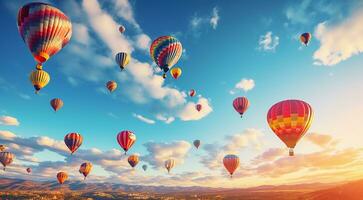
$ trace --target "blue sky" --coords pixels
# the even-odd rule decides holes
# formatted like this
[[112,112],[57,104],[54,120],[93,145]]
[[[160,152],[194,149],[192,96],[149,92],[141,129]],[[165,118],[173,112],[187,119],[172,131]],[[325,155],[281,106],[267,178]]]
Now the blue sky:
[[[107,2],[94,0],[85,1],[50,2],[68,15],[72,21],[73,33],[70,43],[60,52],[44,64],[44,69],[51,74],[51,83],[36,96],[27,76],[36,64],[17,31],[16,14],[19,7],[29,1],[2,2],[0,19],[3,29],[1,39],[0,110],[2,117],[2,143],[11,143],[5,131],[24,138],[37,141],[35,145],[19,143],[28,146],[36,152],[25,157],[19,149],[13,172],[8,176],[21,176],[22,165],[31,165],[39,175],[47,168],[44,178],[52,177],[50,166],[64,165],[64,169],[71,171],[83,160],[97,157],[94,180],[114,180],[117,175],[130,173],[125,160],[117,160],[120,148],[116,141],[116,134],[123,130],[133,130],[138,138],[130,153],[140,153],[143,162],[153,167],[145,175],[137,173],[136,183],[151,184],[156,180],[166,180],[171,186],[179,181],[186,185],[197,185],[209,178],[213,187],[222,183],[228,186],[246,186],[245,179],[249,180],[251,185],[257,185],[267,180],[276,183],[309,181],[303,171],[314,169],[322,166],[294,166],[279,177],[268,176],[275,171],[264,171],[258,166],[279,166],[287,153],[282,142],[272,133],[266,122],[266,114],[270,106],[281,100],[292,98],[305,100],[311,104],[316,116],[310,131],[313,136],[304,138],[297,147],[296,154],[300,154],[302,159],[314,155],[337,155],[341,152],[352,148],[360,152],[361,131],[359,114],[363,111],[361,92],[363,88],[361,79],[363,42],[357,38],[363,31],[356,23],[362,18],[362,3],[358,1],[277,1],[272,5],[266,5],[264,1],[172,1],[140,1],[114,0]],[[169,77],[163,81],[148,54],[150,42],[161,35],[174,35],[180,40],[185,50],[178,64],[183,70],[182,76],[176,81]],[[62,146],[58,146],[68,132],[80,132],[85,138],[80,150],[84,150],[79,159],[68,158]],[[221,160],[225,153],[235,153],[241,156],[242,166],[234,182],[227,182]],[[252,104],[242,120],[233,109],[232,102],[236,96],[247,96]],[[114,62],[114,56],[119,50],[131,53],[133,62],[122,73]],[[167,157],[174,157],[178,160],[172,181],[160,168]],[[64,107],[55,114],[49,105],[49,100],[56,97],[64,99]],[[311,32],[314,37],[307,48],[300,44],[298,36],[303,32]],[[115,93],[109,95],[104,86],[108,80],[115,80],[120,85]],[[257,158],[272,152],[277,154],[271,162],[253,163]],[[94,147],[106,154],[116,154],[107,162],[96,156]],[[190,145],[194,139],[202,140],[202,149],[197,151]],[[190,98],[185,95],[190,88],[196,89],[198,97]],[[196,102],[202,103],[204,109],[200,114],[193,109]],[[19,124],[14,126],[6,120],[5,116],[16,118]],[[117,31],[119,23],[126,27],[125,35],[120,35]],[[43,143],[36,140],[45,136],[56,141]],[[336,167],[336,163],[322,169],[323,174]],[[354,157],[350,162],[344,160],[341,165],[361,160]],[[117,177],[123,181],[131,183],[131,179]],[[192,177],[182,181],[174,177],[188,177]],[[29,162],[29,157],[36,158],[37,162]],[[347,178],[355,178],[355,173]],[[241,88],[235,87],[240,82]],[[117,168],[119,162],[124,164]],[[79,178],[75,172],[72,176]]]

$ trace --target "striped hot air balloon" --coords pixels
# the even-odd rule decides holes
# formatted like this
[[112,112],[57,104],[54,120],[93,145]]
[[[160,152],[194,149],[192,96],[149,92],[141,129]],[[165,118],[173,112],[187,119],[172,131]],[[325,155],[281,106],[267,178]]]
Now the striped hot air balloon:
[[196,109],[199,113],[202,109],[202,105],[201,104],[197,104],[196,107]]
[[232,178],[233,174],[235,171],[239,166],[240,160],[239,162],[239,157],[235,155],[231,154],[227,155],[223,158],[223,163],[226,169],[229,173],[231,178]]
[[62,100],[59,98],[55,98],[51,100],[50,103],[51,106],[55,112],[62,108],[64,104]]
[[182,45],[179,41],[179,40],[172,36],[161,36],[153,41],[150,47],[150,55],[154,62],[158,65],[160,69],[164,71],[164,73],[163,77],[165,78],[166,76],[166,72],[176,64],[180,58],[182,54],[183,48],[182,50]]
[[2,164],[4,168],[2,169],[5,171],[6,166],[10,165],[13,161],[15,157],[16,156],[12,153],[8,152],[0,152],[0,161]]
[[199,141],[201,140],[194,140],[193,142],[194,146],[198,149],[199,147],[201,142]]
[[311,106],[307,103],[303,101],[299,100],[284,100],[273,105],[269,110],[267,114],[267,121],[269,125],[272,130],[286,145],[289,149],[289,155],[292,156],[294,155],[294,148],[297,143],[308,130],[313,120],[313,111]]
[[44,3],[35,2],[33,3],[29,3],[20,8],[18,12],[17,21],[18,29],[21,36],[24,41],[27,45],[35,60],[40,65],[46,61],[52,56],[61,50],[69,41],[71,37],[72,33],[72,26],[71,22],[67,16],[60,10],[48,4]]
[[130,55],[128,53],[124,52],[120,52],[116,54],[115,59],[116,63],[118,64],[121,70],[125,70],[124,69],[129,62],[130,60]]
[[60,184],[63,184],[68,178],[68,174],[65,172],[61,172],[57,173],[57,179]]
[[29,78],[35,89],[36,94],[37,93],[48,84],[50,80],[50,76],[49,75],[46,71],[42,70],[42,67],[38,65],[36,70],[33,70],[30,75]]
[[92,165],[90,162],[84,162],[86,163],[82,163],[80,166],[79,172],[82,174],[83,174],[84,178],[84,181],[92,169],[93,166]]
[[164,165],[168,172],[169,174],[170,172],[170,171],[175,165],[175,160],[173,159],[169,159],[165,161]]
[[170,72],[171,76],[175,79],[177,79],[181,76],[182,72],[181,68],[177,67],[173,68],[170,70]]
[[139,156],[135,154],[131,155],[128,157],[128,162],[133,169],[138,163],[139,161]]
[[111,92],[113,92],[117,87],[117,83],[114,81],[108,81],[106,85],[107,89]]
[[69,149],[71,152],[72,155],[81,145],[83,141],[83,138],[81,134],[77,133],[71,133],[67,134],[64,138],[64,141],[66,145]]
[[245,97],[236,97],[238,98],[234,99],[233,104],[234,109],[240,114],[241,118],[248,108],[250,104],[248,99]]
[[135,142],[136,140],[136,136],[133,132],[126,130],[125,130],[118,133],[117,138],[117,140],[120,146],[122,147],[126,154],[127,152],[132,146]]
[[301,42],[306,46],[308,46],[308,44],[310,41],[312,37],[310,33],[306,32],[308,33],[305,33],[301,34],[300,39]]
[[192,88],[189,92],[189,96],[192,97],[194,97],[196,95],[196,91],[193,89]]

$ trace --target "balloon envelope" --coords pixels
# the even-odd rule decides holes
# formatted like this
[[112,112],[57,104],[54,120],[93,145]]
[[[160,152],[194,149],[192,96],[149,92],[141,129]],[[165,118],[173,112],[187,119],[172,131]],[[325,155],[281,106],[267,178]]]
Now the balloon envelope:
[[178,79],[181,75],[182,74],[182,70],[178,67],[174,68],[173,67],[170,71],[170,73],[174,79]]
[[115,59],[116,62],[119,66],[121,70],[125,70],[124,69],[126,66],[130,61],[130,59],[131,59],[129,54],[125,52],[120,52],[116,54]]
[[119,31],[120,33],[124,33],[126,29],[124,29],[126,28],[122,25],[119,26]]
[[83,138],[81,134],[77,133],[71,133],[67,134],[64,138],[64,141],[66,145],[69,149],[71,152],[72,155],[81,145],[83,141]]
[[111,92],[113,92],[117,87],[117,83],[114,81],[108,81],[106,85],[107,89]]
[[68,178],[68,174],[65,172],[61,172],[57,173],[57,179],[60,184],[63,184]]
[[134,168],[138,163],[139,161],[139,156],[134,154],[132,156],[131,154],[128,158],[128,162],[130,165],[130,166]]
[[82,163],[80,166],[79,172],[82,174],[83,174],[85,180],[86,178],[92,169],[93,166],[92,165],[90,162],[84,162],[86,163]]
[[196,107],[196,109],[199,113],[202,109],[202,105],[201,104],[197,104]]
[[306,32],[308,33],[305,33],[301,34],[300,39],[300,40],[303,44],[307,46],[310,41],[312,37],[310,33]]
[[169,159],[165,161],[164,165],[168,172],[169,174],[170,172],[170,171],[175,165],[175,160],[173,159]]
[[143,170],[146,171],[147,169],[147,165],[145,164],[143,165],[142,166]]
[[193,89],[192,88],[189,92],[189,96],[192,97],[196,95],[196,91]]
[[240,160],[239,162],[239,157],[235,155],[231,154],[227,155],[223,158],[223,163],[226,169],[229,173],[231,177],[232,177],[232,176],[235,171],[239,166]]
[[2,164],[4,168],[3,168],[5,171],[6,166],[10,165],[13,161],[15,157],[16,156],[12,153],[8,152],[0,152],[0,161]]
[[118,133],[117,138],[117,140],[120,146],[124,149],[125,153],[130,149],[135,142],[136,140],[136,135],[131,131],[125,130]]
[[54,111],[58,111],[59,109],[63,107],[64,103],[63,102],[60,98],[55,98],[51,100],[50,103],[50,104]]
[[233,104],[234,109],[242,116],[246,111],[248,108],[250,104],[248,99],[245,97],[236,97],[238,98],[234,99]]
[[194,146],[198,149],[199,147],[201,142],[199,141],[201,140],[194,140],[193,142]]

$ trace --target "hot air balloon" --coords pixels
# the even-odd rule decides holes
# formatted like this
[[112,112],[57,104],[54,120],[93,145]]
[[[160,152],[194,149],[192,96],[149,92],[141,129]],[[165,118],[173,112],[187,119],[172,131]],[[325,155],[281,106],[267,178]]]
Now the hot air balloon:
[[55,112],[59,110],[61,108],[62,108],[64,103],[63,102],[60,98],[55,98],[51,100],[50,103],[51,106]]
[[128,162],[133,169],[138,163],[139,161],[139,156],[134,154],[132,156],[131,154],[128,158]]
[[64,141],[66,145],[69,149],[71,152],[72,155],[81,145],[83,140],[83,136],[82,138],[81,134],[77,133],[71,133],[67,134],[64,138]]
[[250,104],[248,99],[245,97],[236,97],[238,98],[234,99],[233,104],[234,109],[240,114],[241,118],[248,108]]
[[113,92],[117,87],[117,83],[114,81],[108,81],[106,85],[107,89],[111,92]]
[[145,164],[143,165],[142,166],[143,170],[146,171],[147,169],[147,165]]
[[308,33],[305,33],[301,34],[300,39],[301,42],[306,46],[308,46],[308,44],[310,41],[312,37],[310,33],[306,32]]
[[153,41],[150,48],[150,55],[154,62],[158,65],[160,69],[164,71],[163,77],[165,78],[166,74],[169,70],[171,68],[177,63],[180,58],[182,54],[182,45],[179,41],[179,40],[172,36],[161,36]]
[[194,140],[193,145],[194,143],[194,146],[198,149],[200,145],[200,140]]
[[119,31],[121,34],[124,33],[126,29],[124,29],[126,28],[122,25],[119,26]]
[[35,92],[36,94],[39,93],[40,90],[48,84],[50,80],[50,76],[49,75],[46,71],[42,70],[42,67],[39,65],[38,65],[36,70],[33,70],[30,75],[29,78],[35,89]]
[[124,149],[125,153],[129,150],[136,140],[136,136],[133,132],[126,130],[125,130],[118,133],[117,138],[117,140],[120,146]]
[[193,89],[192,88],[189,92],[189,96],[192,97],[194,97],[196,95],[196,91]]
[[80,166],[79,172],[82,174],[83,174],[84,178],[84,181],[92,169],[93,166],[92,165],[90,162],[85,162],[87,163],[82,163]]
[[196,107],[196,109],[199,113],[201,111],[202,107],[202,105],[201,104],[197,104]]
[[4,145],[0,145],[0,152],[3,152],[6,148],[6,146]]
[[119,66],[121,70],[125,70],[124,69],[129,62],[130,60],[130,55],[128,53],[122,52],[120,52],[116,54],[115,59],[116,62]]
[[166,169],[167,169],[168,173],[170,173],[170,170],[175,166],[175,162],[174,159],[169,159],[167,160],[166,160],[164,164]]
[[173,67],[170,71],[170,73],[174,79],[178,79],[181,75],[182,74],[182,70],[178,67],[174,68]]
[[232,176],[235,171],[239,166],[239,157],[235,155],[229,154],[230,155],[226,155],[223,159],[223,163],[226,169],[230,174],[231,179],[232,177]]
[[61,172],[57,173],[57,178],[59,183],[62,184],[68,179],[68,174],[65,172]]
[[15,158],[14,154],[9,152],[0,152],[0,161],[2,164],[4,168],[2,169],[5,171],[6,166],[11,164],[12,163],[14,158]]
[[267,121],[269,125],[272,130],[286,145],[289,149],[289,155],[292,156],[294,155],[294,148],[298,142],[307,131],[312,123],[313,117],[313,111],[311,106],[307,103],[303,101],[299,100],[284,100],[273,105],[269,110],[267,116]]
[[28,168],[26,169],[27,173],[31,173],[32,171],[32,169],[30,168]]

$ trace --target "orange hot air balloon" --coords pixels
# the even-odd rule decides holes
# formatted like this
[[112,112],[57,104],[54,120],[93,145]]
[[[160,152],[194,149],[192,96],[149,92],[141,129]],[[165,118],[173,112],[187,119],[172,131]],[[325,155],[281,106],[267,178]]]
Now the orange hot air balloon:
[[284,100],[273,105],[269,110],[267,116],[267,120],[269,125],[272,130],[286,145],[289,149],[289,155],[292,156],[294,155],[294,150],[293,150],[297,143],[307,131],[312,123],[313,117],[313,111],[311,106],[307,103],[303,101],[299,100]]
[[13,153],[7,152],[0,152],[0,161],[2,164],[4,168],[2,169],[5,171],[6,166],[11,164],[13,161],[15,157]]
[[90,162],[85,162],[87,163],[82,163],[79,170],[80,173],[83,174],[84,177],[84,181],[92,169],[93,166],[92,165]]
[[114,81],[108,81],[106,85],[107,89],[111,92],[113,92],[117,87],[117,83]]
[[170,72],[171,76],[175,79],[177,79],[181,76],[182,72],[181,68],[177,67],[173,68],[170,70]]
[[227,155],[223,158],[223,163],[226,169],[230,174],[231,179],[232,177],[232,176],[235,171],[239,166],[239,157],[235,155],[231,154]]
[[50,103],[51,106],[55,112],[62,108],[64,104],[62,100],[59,98],[55,98],[51,100]]
[[128,162],[133,169],[138,163],[139,161],[139,156],[135,154],[131,155],[128,157]]
[[6,148],[6,146],[4,145],[0,145],[0,152],[3,152]]
[[57,178],[59,183],[62,184],[68,179],[68,174],[65,172],[61,172],[57,173]]
[[30,168],[28,168],[26,169],[27,173],[31,173],[32,171],[32,169]]

